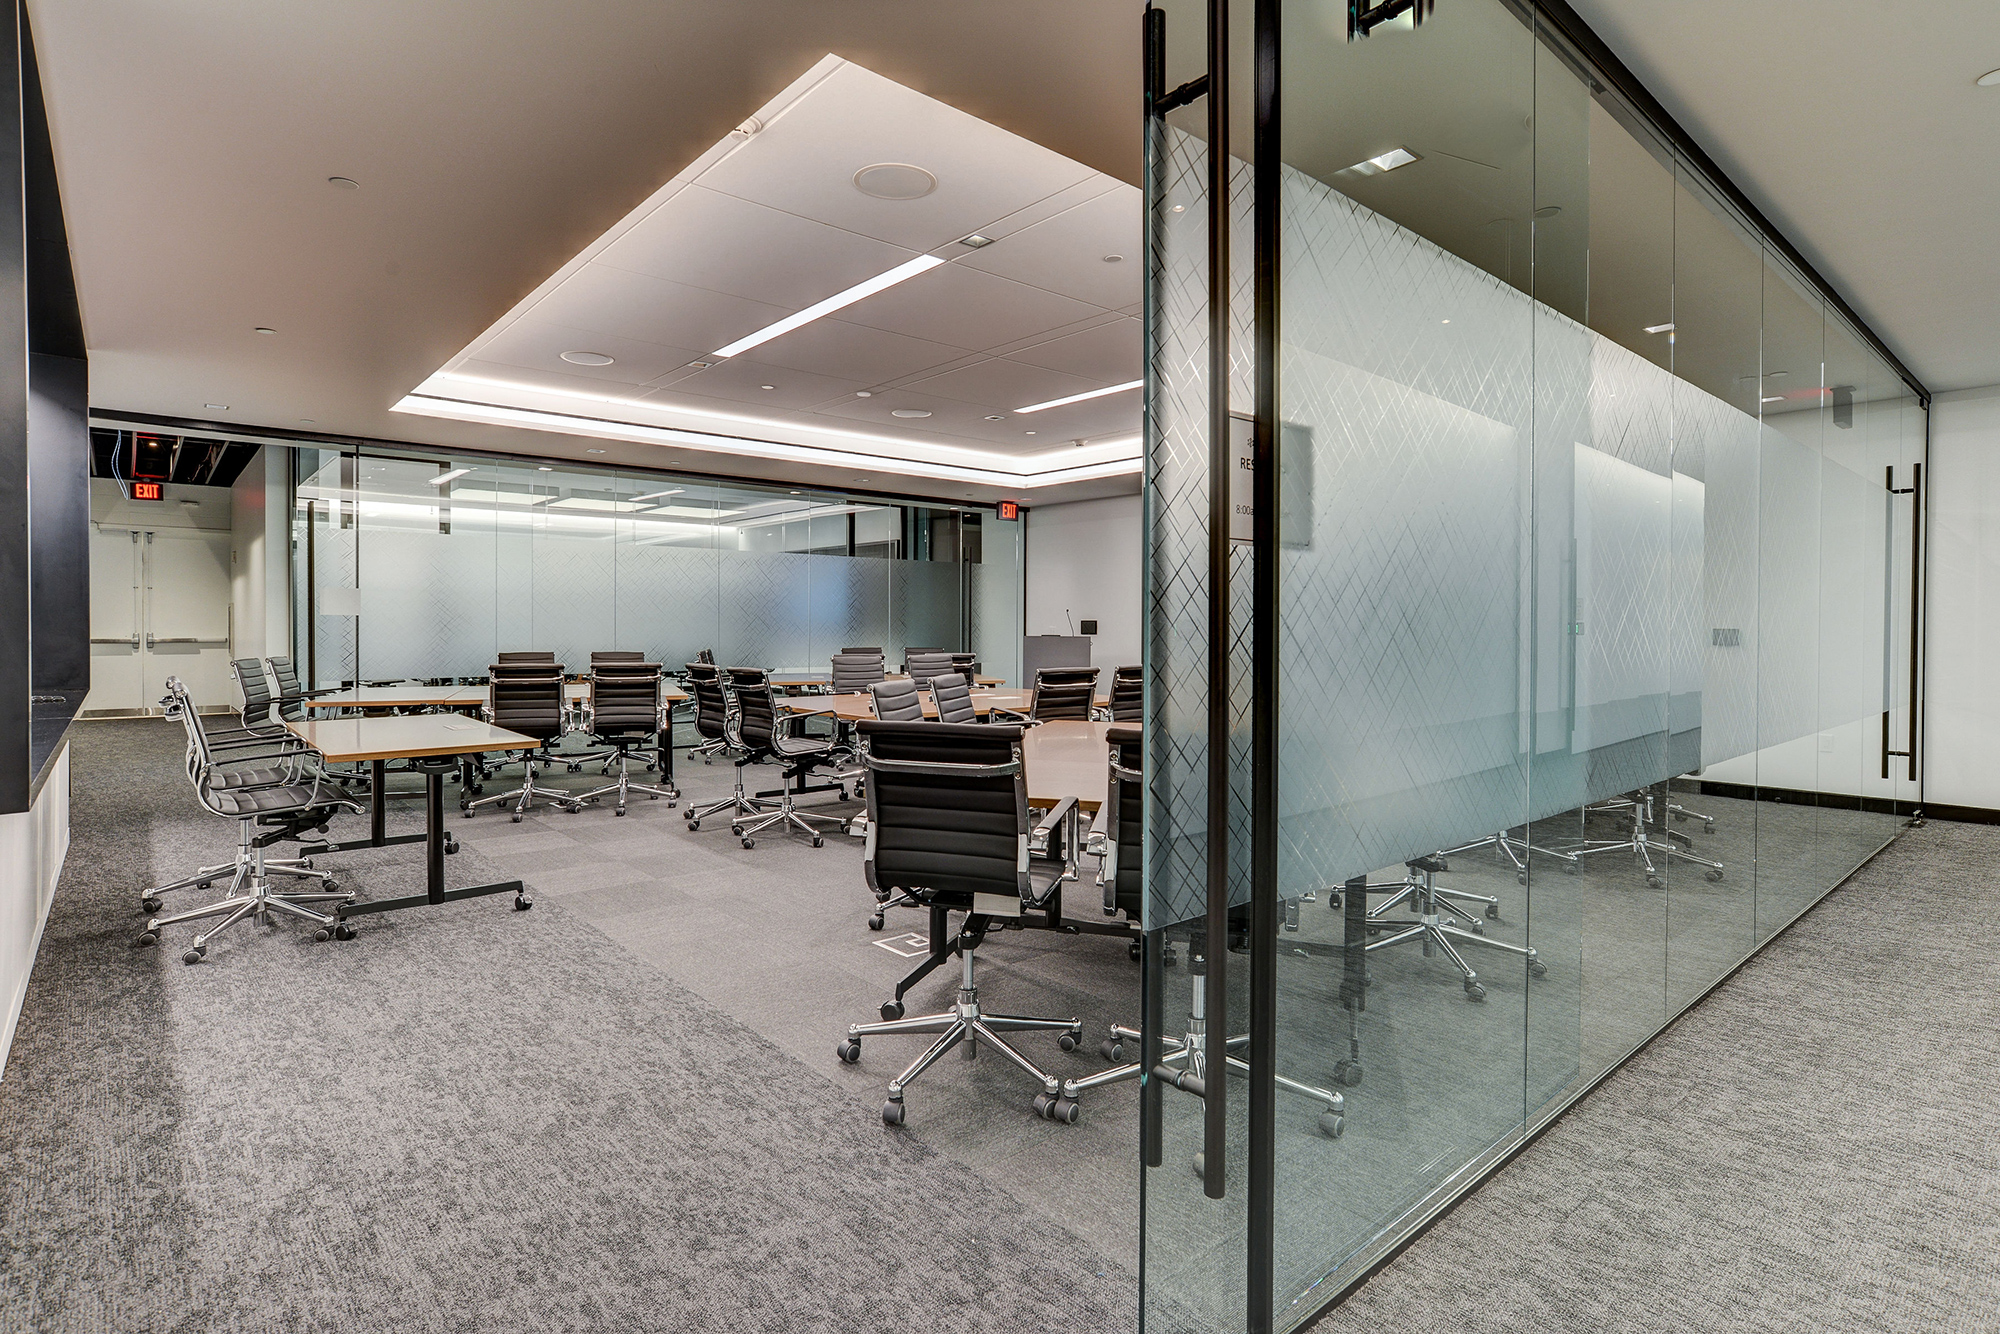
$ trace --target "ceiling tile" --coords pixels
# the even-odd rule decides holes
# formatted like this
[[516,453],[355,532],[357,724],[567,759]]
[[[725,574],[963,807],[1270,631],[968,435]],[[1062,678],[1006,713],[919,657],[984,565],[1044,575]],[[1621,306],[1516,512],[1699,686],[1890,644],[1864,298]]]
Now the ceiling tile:
[[[701,352],[608,334],[600,330],[571,327],[524,317],[513,322],[477,350],[477,358],[484,362],[561,374],[566,377],[641,385],[682,365]],[[611,365],[583,366],[561,360],[563,351],[592,351],[615,358]]]
[[911,259],[915,252],[819,222],[690,184],[595,257],[597,263],[794,310],[804,308]]
[[[1097,174],[1068,158],[851,63],[835,71],[741,148],[702,174],[702,185],[914,250],[931,250]],[[857,170],[878,163],[909,163],[931,172],[938,185],[918,199],[881,200],[862,193],[852,182]]]
[[1016,342],[1035,333],[1070,324],[1096,313],[1093,307],[1043,289],[953,264],[941,266],[872,296],[840,312],[840,320],[954,346],[977,349]]
[[854,324],[828,317],[798,328],[755,348],[737,358],[754,364],[793,369],[867,385],[892,380],[962,359],[969,350]]
[[[1106,309],[1122,309],[1142,299],[1143,268],[1140,191],[1122,184],[1056,216],[1009,234],[959,261],[971,267],[1046,288]],[[1102,258],[1110,253],[1124,256],[1120,262],[1108,263]]]
[[795,370],[766,366],[737,358],[674,381],[674,394],[654,394],[648,402],[666,402],[679,393],[732,400],[758,408],[795,410],[808,408],[832,398],[870,387],[867,382],[817,375]]
[[1103,383],[1016,361],[994,358],[913,382],[907,386],[911,390],[984,406],[988,412],[1009,412],[1018,407],[1103,387]]
[[1121,383],[1140,378],[1143,372],[1142,326],[1138,319],[1121,318],[1076,333],[1007,353],[1009,359],[1082,376],[1106,383]]
[[713,351],[793,312],[789,308],[762,303],[591,262],[533,307],[533,319],[669,346]]

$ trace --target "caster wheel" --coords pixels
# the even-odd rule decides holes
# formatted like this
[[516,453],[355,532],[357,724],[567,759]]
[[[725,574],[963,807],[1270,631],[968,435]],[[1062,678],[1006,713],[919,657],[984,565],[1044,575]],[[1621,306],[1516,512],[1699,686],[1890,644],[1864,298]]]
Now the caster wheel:
[[841,834],[846,835],[851,834],[851,822],[843,820],[840,824],[839,829]]
[[1664,882],[1658,875],[1647,875],[1646,882],[1649,888],[1659,888],[1663,887]]
[[755,848],[755,839],[750,837],[746,837],[741,840],[742,847],[747,850]]
[[447,855],[456,855],[460,849],[456,838],[447,834],[444,843],[444,850]]
[[1318,1129],[1328,1138],[1339,1139],[1344,1131],[1344,1115],[1328,1109],[1318,1117]]
[[513,906],[515,911],[519,912],[531,910],[533,906],[533,902],[524,895],[517,895]]
[[1527,876],[1525,872],[1517,872],[1516,880],[1517,884],[1525,886],[1527,883]]
[[1484,936],[1485,932],[1485,928],[1482,921],[1476,918],[1472,918],[1467,920],[1467,925],[1472,934],[1479,936]]
[[470,791],[476,795],[483,793],[483,783],[476,783],[471,786]]
[[880,931],[884,929],[885,923],[885,917],[879,913],[872,916],[868,919],[868,928],[872,931]]
[[1037,1115],[1047,1119],[1055,1119],[1055,1107],[1060,1099],[1046,1092],[1035,1094],[1032,1103],[1033,1109]]
[[1685,812],[1675,812],[1673,816],[1676,823],[1685,823],[1688,817]]
[[517,824],[522,822],[523,817],[521,813],[517,812],[510,816],[512,822]]
[[1566,874],[1574,876],[1578,874],[1580,869],[1579,862],[1572,860],[1564,864],[1564,870]]
[[1465,985],[1465,990],[1468,1000],[1477,1003],[1483,1003],[1487,997],[1486,989],[1480,983],[1470,982]]
[[894,1126],[903,1124],[905,1119],[905,1111],[904,1104],[899,1100],[890,1100],[883,1105],[882,1118],[885,1125]]
[[157,944],[159,937],[157,932],[149,929],[141,933],[135,940],[135,947],[149,947]]
[[468,807],[462,807],[461,812],[464,818],[473,818],[476,812]]
[[[314,868],[314,861],[310,858],[305,858],[299,864],[300,868],[309,870]],[[326,826],[321,826],[318,831],[322,833],[326,832]]]
[[658,794],[648,794],[648,800],[656,801],[660,799]]
[[205,956],[205,948],[193,948],[184,952],[182,957],[184,964],[192,966],[201,962]]
[[1062,1124],[1075,1125],[1080,1117],[1080,1106],[1076,1099],[1065,1097],[1059,1097],[1054,1101],[1048,1118]]
[[1327,902],[1331,911],[1339,911],[1342,906],[1341,894],[1329,892],[1327,896]]
[[882,1004],[879,1011],[883,1021],[893,1021],[903,1018],[905,1014],[905,1005],[899,1000],[891,1000]]
[[615,808],[614,813],[615,817],[623,817],[626,813],[626,808],[622,806]]
[[1547,966],[1537,958],[1528,962],[1528,973],[1531,978],[1541,979],[1547,975]]
[[164,902],[156,897],[149,896],[142,900],[142,911],[148,915],[158,914],[164,907]]
[[860,1055],[860,1044],[850,1039],[839,1044],[836,1049],[836,1053],[841,1061],[846,1064],[854,1064],[858,1062]]
[[1501,914],[1497,903],[1485,905],[1484,916],[1490,920],[1499,920]]
[[355,928],[345,923],[340,923],[335,925],[332,932],[333,938],[338,941],[350,941],[356,938],[358,933]]
[[314,932],[314,940],[318,943],[326,943],[332,939],[332,933],[330,929],[326,928],[320,928]]
[[1080,1033],[1072,1031],[1062,1033],[1058,1039],[1059,1050],[1068,1053],[1076,1050],[1080,1044]]
[[1703,833],[1712,835],[1715,831],[1715,826],[1712,820],[1704,823]]
[[1169,968],[1176,967],[1179,961],[1177,953],[1173,951],[1170,950],[1163,952],[1162,961],[1163,966]]
[[1711,882],[1720,882],[1723,878],[1723,872],[1719,870],[1710,870],[1705,873],[1705,879]]
[[813,848],[819,848],[823,846],[823,838],[819,836],[815,836],[810,843]]
[[564,803],[559,807],[566,813],[572,814],[579,813],[582,808],[581,803]]
[[567,771],[572,774],[580,773],[583,770],[581,765],[572,763],[567,765]]
[[323,892],[334,893],[339,892],[339,885],[337,881],[329,880],[323,884]]
[[1135,940],[1128,944],[1128,957],[1134,962],[1139,962],[1143,956],[1143,949],[1141,943]]
[[1359,1086],[1363,1077],[1363,1068],[1360,1062],[1352,1060],[1341,1060],[1334,1067],[1334,1077],[1336,1082],[1347,1087]]
[[687,822],[687,827],[690,832],[696,832],[699,830],[701,821],[697,820]]
[[1111,1038],[1101,1043],[1099,1049],[1101,1055],[1108,1061],[1114,1064],[1121,1063],[1125,1054],[1122,1042],[1116,1038]]
[[744,831],[740,825],[732,825],[731,831],[734,836],[741,837]]

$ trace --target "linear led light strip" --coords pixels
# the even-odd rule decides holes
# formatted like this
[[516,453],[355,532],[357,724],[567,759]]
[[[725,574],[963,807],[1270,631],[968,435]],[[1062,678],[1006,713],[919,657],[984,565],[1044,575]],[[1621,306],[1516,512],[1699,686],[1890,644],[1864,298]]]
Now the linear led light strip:
[[872,295],[945,263],[942,259],[929,255],[923,255],[829,297],[790,316],[775,322],[717,350],[714,355],[725,358],[735,356]]
[[1144,385],[1144,380],[1135,380],[1130,382],[1076,394],[1028,406],[1015,409],[1015,414],[1028,414],[1140,388]]
[[870,469],[874,471],[1008,487],[1030,487],[1115,476],[1140,470],[1141,460],[1135,456],[1033,473],[930,463],[818,446],[796,445],[590,417],[411,393],[395,404],[392,410],[450,419],[539,428],[567,434],[682,445],[750,457]]

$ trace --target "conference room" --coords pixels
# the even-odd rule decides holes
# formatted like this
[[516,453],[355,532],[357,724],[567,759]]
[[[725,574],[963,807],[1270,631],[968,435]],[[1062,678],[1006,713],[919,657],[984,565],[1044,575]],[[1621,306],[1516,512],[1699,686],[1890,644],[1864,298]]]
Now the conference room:
[[[998,27],[887,13],[711,16],[710,71],[683,51],[663,92],[635,50],[680,42],[685,16],[526,24],[518,34],[404,33],[436,74],[376,90],[444,147],[337,151],[234,117],[228,154],[284,173],[258,224],[194,206],[138,227],[108,207],[137,170],[105,145],[138,111],[82,58],[100,39],[54,7],[24,8],[29,188],[70,229],[34,320],[26,441],[39,475],[20,810],[35,900],[0,920],[0,979],[20,996],[0,1042],[0,1151],[35,1165],[0,1208],[48,1328],[150,1327],[207,1300],[222,1324],[528,1328],[1286,1329],[1362,1321],[1337,1309],[1736,972],[1901,837],[1918,807],[1929,392],[1584,28],[1499,0],[1233,12],[1273,61],[1229,78],[1207,7],[1175,2]],[[458,98],[498,56],[546,47],[551,69],[521,79],[589,133]],[[140,1150],[112,1179],[169,1203],[80,1212],[112,1139]],[[168,329],[142,256],[172,253],[207,281]],[[251,43],[309,73],[315,18]],[[612,68],[597,111],[559,68]],[[349,90],[333,122],[372,123],[368,93]]]

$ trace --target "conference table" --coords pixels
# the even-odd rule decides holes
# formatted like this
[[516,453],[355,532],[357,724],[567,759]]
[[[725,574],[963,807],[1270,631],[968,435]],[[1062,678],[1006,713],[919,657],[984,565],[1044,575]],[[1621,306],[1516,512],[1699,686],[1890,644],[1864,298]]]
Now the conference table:
[[[832,713],[845,723],[875,718],[872,695],[865,691],[778,700],[780,706],[794,712]],[[975,710],[984,715],[995,708],[1024,713],[1031,707],[1034,692],[1030,689],[1010,688],[979,688],[969,692]],[[920,693],[919,697],[926,717],[934,719],[937,715],[935,703],[928,693]],[[1109,708],[1109,698],[1100,697],[1093,702],[1100,708]]]
[[[426,708],[471,708],[483,706],[488,700],[488,687],[483,685],[438,686],[400,685],[364,686],[306,699],[303,703],[308,710],[323,711],[353,710],[368,711]],[[591,687],[587,681],[564,684],[565,701],[573,705],[588,699]],[[685,691],[663,684],[661,694],[663,703],[677,704],[690,698]]]
[[[426,893],[336,906],[335,938],[351,940],[355,931],[344,920],[356,916],[512,892],[517,911],[533,907],[520,880],[453,889],[444,887],[444,857],[458,848],[443,824],[443,779],[457,769],[465,756],[490,751],[534,749],[537,740],[460,714],[391,715],[298,720],[284,725],[328,763],[368,763],[371,769],[370,838],[362,842],[330,842],[300,848],[307,855],[365,846],[378,847],[421,841],[426,843]],[[426,830],[422,835],[385,836],[383,766],[389,759],[408,759],[425,777]]]

